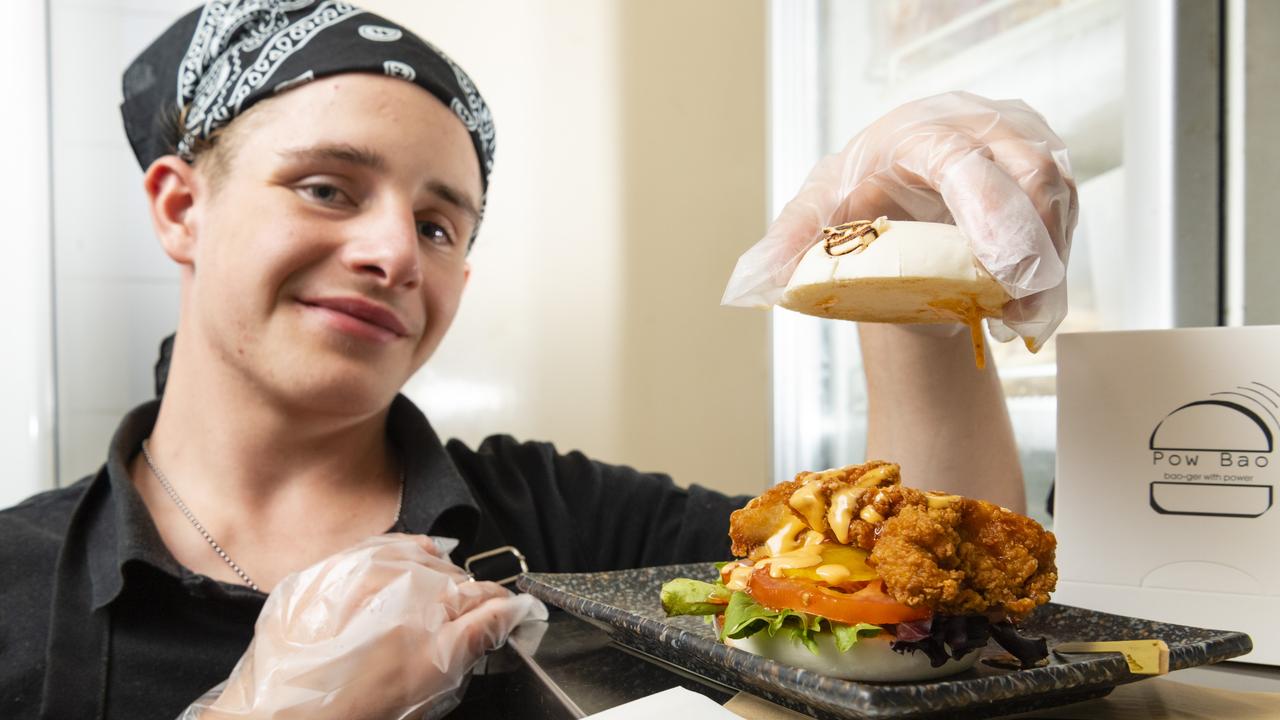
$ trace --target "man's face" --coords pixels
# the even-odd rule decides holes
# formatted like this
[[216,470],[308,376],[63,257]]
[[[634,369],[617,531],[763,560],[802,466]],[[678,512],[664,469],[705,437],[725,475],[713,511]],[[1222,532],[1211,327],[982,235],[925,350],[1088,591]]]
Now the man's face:
[[260,104],[229,127],[230,152],[216,181],[197,163],[199,192],[191,214],[196,241],[185,309],[211,352],[265,394],[322,411],[377,412],[435,350],[454,318],[468,274],[466,247],[476,226],[481,188],[479,166],[468,134],[455,115],[426,91],[405,81],[373,75],[349,74],[318,80]]

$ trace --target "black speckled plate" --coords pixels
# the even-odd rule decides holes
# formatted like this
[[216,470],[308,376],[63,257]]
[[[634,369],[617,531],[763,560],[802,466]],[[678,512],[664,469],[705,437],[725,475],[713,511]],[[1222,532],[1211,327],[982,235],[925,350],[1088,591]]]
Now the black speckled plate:
[[[940,680],[920,683],[882,684],[849,682],[768,660],[718,643],[713,629],[698,617],[666,617],[659,602],[660,585],[674,577],[713,579],[717,576],[713,565],[708,563],[582,574],[525,574],[518,581],[519,588],[606,629],[615,641],[686,670],[819,718],[966,718],[989,717],[1070,703],[1107,695],[1116,685],[1145,678],[1131,673],[1120,654],[1062,656],[1052,652],[1047,666],[1024,670],[1001,668],[987,661],[1002,653],[997,645],[988,646],[985,658],[969,671]],[[1026,634],[1047,636],[1051,648],[1059,642],[1160,638],[1170,646],[1170,670],[1218,662],[1247,653],[1253,647],[1248,635],[1157,622],[1050,604],[1038,608],[1021,626]]]

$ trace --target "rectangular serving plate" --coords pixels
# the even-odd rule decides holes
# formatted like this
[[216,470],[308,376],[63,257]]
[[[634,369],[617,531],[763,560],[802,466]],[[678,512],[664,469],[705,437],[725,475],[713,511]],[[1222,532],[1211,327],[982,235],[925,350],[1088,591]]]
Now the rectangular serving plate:
[[[518,588],[603,628],[618,643],[685,670],[818,718],[981,718],[1056,706],[1104,696],[1117,685],[1145,678],[1131,673],[1123,657],[1116,653],[1093,655],[1051,655],[1046,665],[1029,669],[1012,669],[997,660],[1002,650],[992,643],[974,668],[944,679],[926,682],[882,684],[845,681],[783,664],[723,645],[702,617],[666,617],[658,598],[663,583],[681,576],[711,581],[718,577],[713,563],[699,563],[596,573],[531,573],[520,576]],[[1249,636],[1239,633],[1168,624],[1049,603],[1037,609],[1019,626],[1026,635],[1048,637],[1050,649],[1061,642],[1142,639],[1163,639],[1170,646],[1170,671],[1217,662],[1248,653],[1252,646]]]

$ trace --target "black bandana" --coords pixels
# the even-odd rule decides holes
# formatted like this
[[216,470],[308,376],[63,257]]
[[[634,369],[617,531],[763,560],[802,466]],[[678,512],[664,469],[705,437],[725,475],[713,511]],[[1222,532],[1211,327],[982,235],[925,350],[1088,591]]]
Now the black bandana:
[[[143,170],[162,155],[176,153],[191,162],[191,144],[226,125],[258,101],[323,76],[352,72],[370,72],[401,78],[422,87],[450,108],[469,131],[479,161],[483,186],[486,190],[496,145],[491,113],[469,76],[444,53],[401,26],[347,3],[334,0],[211,0],[176,22],[129,66],[124,75],[122,112],[129,141]],[[185,122],[176,127],[174,121],[185,108]]]

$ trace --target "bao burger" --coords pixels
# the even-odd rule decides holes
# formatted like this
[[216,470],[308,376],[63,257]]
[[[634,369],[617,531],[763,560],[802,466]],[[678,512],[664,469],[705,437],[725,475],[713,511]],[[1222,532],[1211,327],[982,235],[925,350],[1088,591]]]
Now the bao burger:
[[823,229],[824,240],[809,250],[800,261],[779,304],[787,309],[820,317],[869,322],[894,323],[964,323],[971,329],[978,367],[984,366],[982,318],[1001,317],[1003,307],[1011,298],[974,256],[964,235],[953,225],[937,223],[890,221],[883,217],[870,221],[858,221]]
[[685,578],[669,581],[660,591],[667,614],[712,615],[721,641],[731,646],[836,677],[864,681],[919,681],[956,673],[971,667],[991,639],[1027,668],[1047,657],[1047,641],[1022,636],[1016,622],[1045,602],[1056,585],[1055,538],[1034,520],[987,502],[939,492],[925,492],[900,485],[898,465],[878,461],[818,473],[802,472],[793,481],[775,486],[731,515],[730,534],[736,559],[720,565],[718,581],[711,583]]

